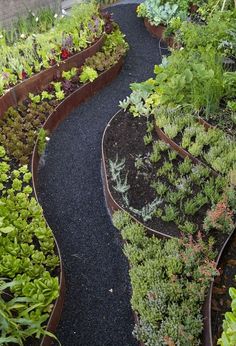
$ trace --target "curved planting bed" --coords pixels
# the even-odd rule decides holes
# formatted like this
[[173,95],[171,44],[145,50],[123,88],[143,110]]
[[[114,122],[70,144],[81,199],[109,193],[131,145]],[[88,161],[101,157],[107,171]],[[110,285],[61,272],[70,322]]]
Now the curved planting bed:
[[[42,127],[46,132],[49,137],[53,132],[68,115],[77,107],[83,102],[110,83],[116,78],[122,67],[123,63],[123,58],[122,56],[116,64],[106,71],[102,72],[96,80],[92,82],[87,83],[71,94],[56,107],[54,111],[50,114],[45,122]],[[37,187],[37,176],[39,165],[40,158],[38,144],[39,146],[39,138],[38,138],[34,147],[31,164],[32,170],[33,187],[36,195]]]
[[[120,146],[123,146],[124,138],[128,138],[129,142],[125,141],[127,148],[131,148],[133,140],[137,135],[137,134],[141,132],[138,128],[134,136],[130,137],[131,133],[132,132],[126,131],[128,127],[127,125],[123,126],[121,130],[117,132],[117,122],[118,124],[117,118],[120,119],[124,115],[122,110],[114,115],[107,125],[104,131],[102,141],[102,174],[104,191],[106,199],[107,206],[111,215],[118,210],[123,211],[128,210],[124,204],[114,197],[114,190],[112,187],[112,179],[110,178],[109,165],[109,160],[111,160],[111,157],[108,152],[111,148],[115,146],[117,150],[117,165],[121,164],[121,169],[124,164],[122,157],[119,163],[118,153]],[[146,226],[146,228],[149,234],[156,234],[157,236],[170,238],[171,235],[166,234],[157,229]],[[142,222],[133,215],[132,216],[133,220],[138,223]],[[112,126],[114,121],[116,124]]]
[[[19,21],[19,26],[14,29],[14,22],[12,27],[7,30],[2,29],[0,35],[1,44],[0,87],[0,95],[8,94],[9,89],[23,82],[22,87],[13,89],[9,94],[6,100],[21,101],[25,92],[34,91],[36,80],[43,88],[55,75],[55,70],[62,69],[63,61],[65,64],[65,68],[75,66],[80,55],[82,63],[83,58],[83,54],[76,55],[79,52],[85,51],[85,55],[90,55],[88,47],[92,45],[101,38],[103,31],[107,30],[107,23],[102,17],[96,4],[88,3],[78,6],[74,6],[70,12],[70,14],[64,15],[53,14],[52,9],[41,9],[41,15],[34,18],[35,14],[29,13],[31,25],[27,25],[27,19],[22,17]],[[10,34],[11,29],[15,35]],[[4,104],[4,97],[1,104]],[[27,80],[32,77],[31,81]]]
[[88,57],[92,56],[100,50],[103,44],[104,38],[104,34],[95,42],[89,47],[80,52],[75,54],[64,61],[60,62],[49,68],[40,72],[25,80],[13,87],[3,95],[0,98],[0,117],[6,112],[8,108],[12,106],[15,107],[21,102],[27,98],[29,93],[38,93],[42,90],[60,74],[64,71],[70,70],[74,67],[82,66],[85,61]]

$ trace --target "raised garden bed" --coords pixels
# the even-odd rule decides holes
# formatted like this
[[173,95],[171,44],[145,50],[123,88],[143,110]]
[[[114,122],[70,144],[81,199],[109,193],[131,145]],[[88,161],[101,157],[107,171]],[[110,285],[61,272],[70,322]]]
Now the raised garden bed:
[[[205,214],[210,207],[209,203],[216,203],[224,188],[223,180],[220,176],[212,174],[211,170],[199,164],[196,165],[189,160],[184,160],[178,155],[176,151],[171,150],[155,133],[154,128],[148,133],[152,138],[151,143],[144,143],[142,138],[147,136],[147,123],[145,118],[135,118],[127,112],[119,111],[108,124],[104,132],[102,145],[103,157],[102,165],[105,179],[104,180],[111,210],[121,208],[129,212],[135,219],[144,224],[149,230],[158,235],[170,237],[175,236],[180,236],[181,232],[193,234],[202,227]],[[184,197],[180,197],[180,190],[174,188],[174,184],[184,184],[185,179],[190,179],[192,184],[185,186],[190,195],[200,194],[203,198],[199,205],[192,209],[188,202],[188,192]],[[176,209],[180,199],[183,203],[182,208],[185,208],[186,215],[188,215],[189,229],[182,228],[183,216],[181,212]],[[215,197],[207,189],[203,191],[199,186],[209,186],[210,189],[211,184],[215,194]],[[199,169],[199,180],[191,180],[193,177],[191,174],[192,170],[197,173]],[[226,238],[219,233],[219,247],[220,249]],[[166,195],[168,190],[174,192],[173,195]],[[141,139],[137,144],[136,139],[138,135]],[[149,210],[143,210],[144,206],[148,206]],[[192,227],[191,224],[197,224],[199,227]],[[117,174],[117,182],[114,177],[115,173]],[[165,174],[169,175],[169,179],[165,177]],[[184,174],[184,180],[180,177]],[[115,172],[113,166],[117,167]],[[164,189],[161,191],[159,185]]]
[[102,36],[104,29],[107,31],[107,23],[101,16],[98,6],[94,3],[81,4],[72,8],[69,15],[52,14],[52,10],[42,9],[41,12],[42,16],[36,17],[34,13],[30,13],[32,25],[29,27],[24,18],[20,18],[18,27],[14,29],[14,22],[13,27],[5,29],[1,29],[0,37],[2,50],[1,49],[0,80],[0,95],[3,95],[10,88],[33,76],[43,70],[48,69],[52,66],[59,64],[79,52],[87,48],[98,40]]
[[39,93],[63,71],[67,71],[74,67],[78,67],[82,66],[84,62],[88,57],[92,56],[101,49],[104,41],[104,34],[100,38],[89,47],[82,51],[53,66],[36,74],[29,78],[24,80],[20,83],[13,87],[3,95],[0,98],[0,119],[7,110],[11,106],[15,107],[21,102],[27,98],[29,93]]
[[[77,107],[83,102],[90,97],[110,83],[116,78],[122,67],[124,60],[122,56],[119,61],[113,66],[109,69],[101,73],[98,78],[91,82],[85,84],[66,97],[55,109],[48,117],[42,127],[48,133],[49,137],[53,132],[68,115]],[[34,147],[31,164],[32,170],[32,178],[33,186],[35,193],[37,190],[37,175],[40,162],[40,157],[38,149],[39,138],[37,140]]]

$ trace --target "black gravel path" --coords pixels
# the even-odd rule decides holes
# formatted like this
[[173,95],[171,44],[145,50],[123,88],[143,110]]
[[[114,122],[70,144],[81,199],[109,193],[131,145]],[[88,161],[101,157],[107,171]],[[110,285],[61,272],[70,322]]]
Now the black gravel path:
[[160,63],[159,43],[146,32],[142,21],[136,17],[135,11],[136,5],[120,5],[112,8],[114,18],[120,25],[122,30],[127,36],[130,48],[123,70],[114,82],[78,108],[54,133],[47,147],[45,166],[41,169],[39,177],[39,197],[45,211],[45,215],[57,238],[63,258],[66,277],[67,292],[64,309],[57,334],[63,346],[127,346],[138,345],[132,335],[133,325],[133,318],[130,303],[130,286],[128,274],[128,265],[125,257],[122,252],[121,243],[118,231],[113,227],[107,212],[104,201],[100,171],[101,147],[101,140],[103,131],[108,121],[118,109],[118,103],[130,93],[129,83],[144,80],[152,76],[154,64]]

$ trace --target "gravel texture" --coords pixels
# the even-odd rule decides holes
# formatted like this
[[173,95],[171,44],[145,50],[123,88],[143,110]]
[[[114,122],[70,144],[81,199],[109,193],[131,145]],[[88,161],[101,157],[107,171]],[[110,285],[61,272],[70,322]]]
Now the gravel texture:
[[105,206],[100,170],[101,164],[101,141],[103,131],[108,121],[118,109],[118,102],[130,94],[129,83],[134,82],[140,82],[152,76],[154,65],[160,62],[159,42],[155,39],[145,30],[142,20],[137,18],[135,11],[136,5],[116,5],[111,9],[114,14],[114,19],[120,24],[122,31],[126,34],[130,47],[123,69],[118,77],[114,82],[76,109],[58,128],[53,135],[46,150],[45,165],[41,168],[39,176],[39,198],[45,212],[46,219],[56,235],[62,255],[64,264],[67,289],[64,308],[57,335],[63,346],[132,346],[138,344],[132,335],[134,322],[130,302],[131,291],[128,273],[128,263],[122,251],[122,246],[119,232],[113,227]]

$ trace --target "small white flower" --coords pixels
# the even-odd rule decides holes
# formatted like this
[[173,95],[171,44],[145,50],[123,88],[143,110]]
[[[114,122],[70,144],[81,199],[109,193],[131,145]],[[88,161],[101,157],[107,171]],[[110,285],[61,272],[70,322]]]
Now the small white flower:
[[31,12],[32,16],[35,17],[35,16],[34,12]]
[[51,139],[48,137],[45,138],[47,142]]
[[4,38],[3,37],[3,35],[0,35],[0,39]]
[[36,16],[35,21],[38,22],[39,20],[38,16],[37,18]]
[[66,16],[62,15],[61,14],[61,18],[64,18]]
[[26,37],[25,34],[21,34],[20,37],[23,39]]
[[62,10],[62,14],[65,15],[68,13],[63,9]]
[[37,36],[34,34],[32,34],[32,37],[35,38]]
[[55,20],[58,16],[58,15],[57,12],[54,16]]

